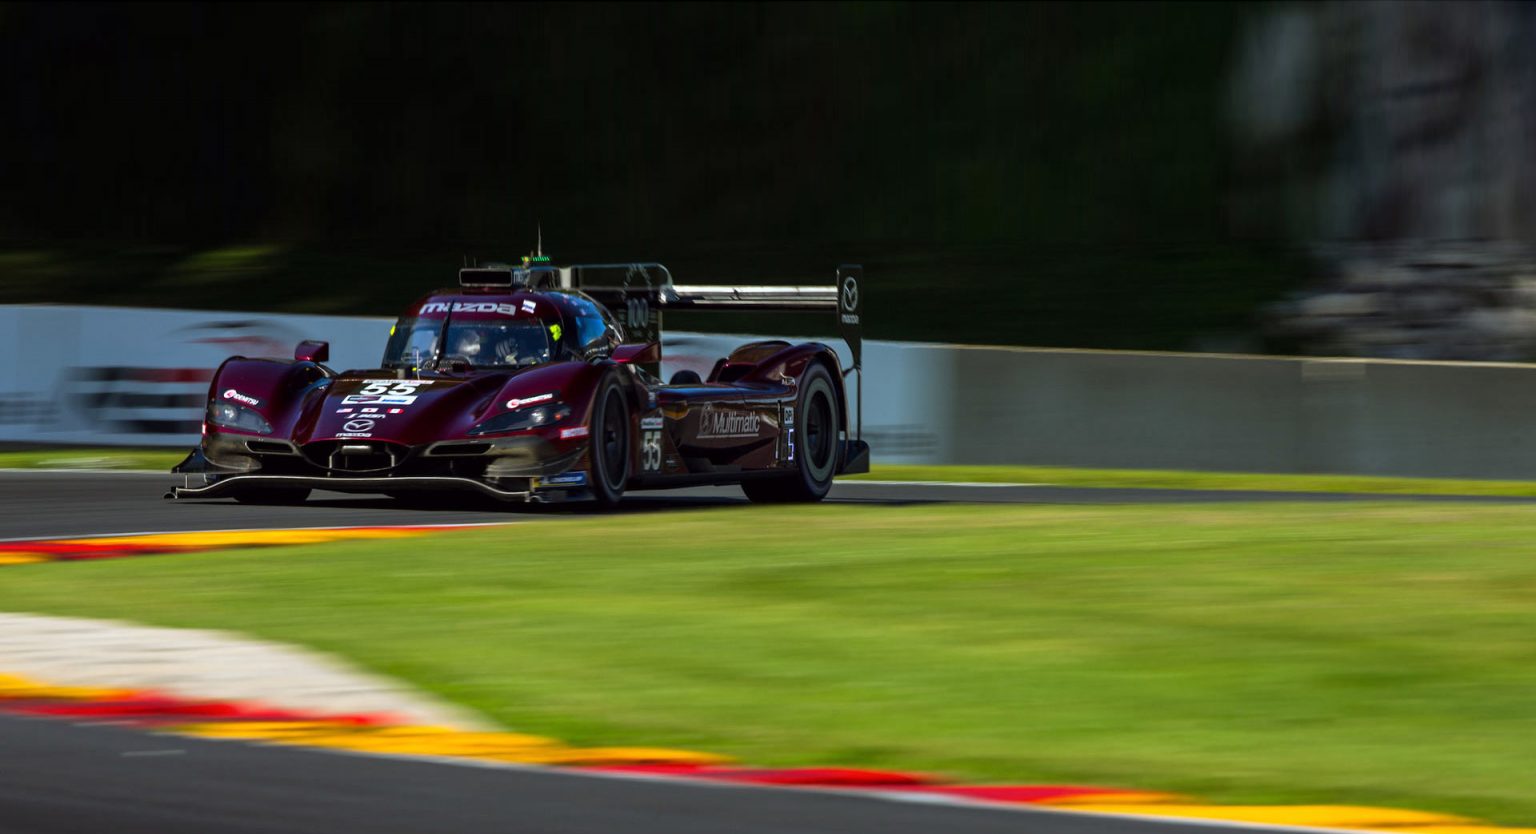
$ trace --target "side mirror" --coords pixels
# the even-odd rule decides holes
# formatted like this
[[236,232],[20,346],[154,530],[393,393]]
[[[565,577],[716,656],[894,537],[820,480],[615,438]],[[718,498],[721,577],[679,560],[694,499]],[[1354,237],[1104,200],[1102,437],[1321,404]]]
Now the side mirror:
[[307,340],[299,343],[294,354],[295,361],[323,363],[329,360],[329,343],[325,341],[317,341]]

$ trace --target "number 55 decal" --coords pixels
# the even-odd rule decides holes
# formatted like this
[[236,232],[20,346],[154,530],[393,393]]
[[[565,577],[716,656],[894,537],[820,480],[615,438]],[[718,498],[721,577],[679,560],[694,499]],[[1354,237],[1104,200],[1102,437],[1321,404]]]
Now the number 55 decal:
[[372,396],[408,396],[416,393],[417,386],[430,385],[432,381],[376,380],[367,380],[365,386],[359,393]]
[[662,461],[661,431],[643,431],[642,436],[642,471],[653,472],[660,470]]

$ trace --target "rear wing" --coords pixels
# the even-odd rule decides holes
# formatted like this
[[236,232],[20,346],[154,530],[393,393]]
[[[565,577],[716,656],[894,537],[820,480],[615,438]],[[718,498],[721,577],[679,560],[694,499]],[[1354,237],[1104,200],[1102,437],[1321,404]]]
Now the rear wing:
[[827,285],[760,286],[675,284],[666,266],[655,263],[573,265],[559,269],[561,287],[579,290],[605,305],[620,320],[630,341],[660,342],[663,310],[796,312],[825,311],[835,314],[836,330],[848,346],[853,361],[845,375],[857,372],[859,412],[857,436],[861,436],[862,386],[862,265],[841,265],[836,269],[834,282]]

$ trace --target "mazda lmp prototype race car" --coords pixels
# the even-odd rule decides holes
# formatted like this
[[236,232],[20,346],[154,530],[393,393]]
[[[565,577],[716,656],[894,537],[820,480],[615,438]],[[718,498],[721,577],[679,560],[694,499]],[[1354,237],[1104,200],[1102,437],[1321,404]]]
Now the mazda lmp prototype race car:
[[[434,291],[410,307],[391,330],[379,369],[337,371],[327,368],[328,342],[301,342],[292,361],[234,357],[220,365],[210,387],[201,444],[172,471],[185,476],[168,498],[230,497],[249,503],[302,502],[313,489],[401,496],[461,489],[509,501],[589,499],[611,506],[628,490],[739,483],[753,501],[817,501],[827,494],[835,474],[868,471],[869,447],[862,441],[858,413],[851,417],[844,379],[861,368],[861,267],[840,267],[833,286],[677,286],[661,264],[554,266],[541,256],[517,266],[461,269],[459,288]],[[719,358],[707,380],[685,370],[664,384],[660,377],[662,312],[669,309],[763,311],[828,310],[851,351],[852,367],[844,370],[836,352],[825,344],[758,340]]]

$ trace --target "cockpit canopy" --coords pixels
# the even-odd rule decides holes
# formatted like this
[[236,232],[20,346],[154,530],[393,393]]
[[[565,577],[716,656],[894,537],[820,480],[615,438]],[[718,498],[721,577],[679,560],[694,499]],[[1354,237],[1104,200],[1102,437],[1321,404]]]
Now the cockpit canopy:
[[599,304],[577,291],[563,291],[460,298],[428,297],[394,324],[381,367],[415,369],[460,364],[487,369],[509,369],[571,359],[589,360],[608,356],[623,341],[623,333],[611,315]]
[[489,321],[472,319],[450,320],[443,318],[402,318],[397,324],[385,352],[385,367],[421,368],[437,363],[461,362],[478,367],[518,367],[551,361],[561,326],[555,324],[551,333],[539,319]]

